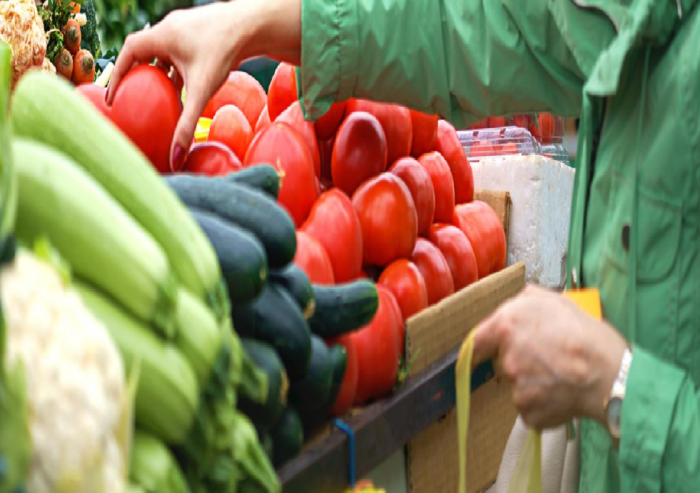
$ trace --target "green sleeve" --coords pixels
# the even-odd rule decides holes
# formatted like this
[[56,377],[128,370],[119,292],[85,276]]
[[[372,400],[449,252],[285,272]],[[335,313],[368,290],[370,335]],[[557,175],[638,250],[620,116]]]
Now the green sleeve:
[[579,115],[584,81],[597,56],[614,35],[612,24],[601,15],[575,7],[569,0],[302,0],[302,62],[300,92],[307,115],[313,120],[321,116],[333,102],[358,97],[399,103],[420,110],[439,114],[459,125],[468,125],[486,116],[548,110],[563,116]]
[[620,452],[621,491],[665,491],[669,492],[696,491],[700,482],[700,397],[691,378],[679,368],[639,348],[635,348],[622,410],[622,422]]

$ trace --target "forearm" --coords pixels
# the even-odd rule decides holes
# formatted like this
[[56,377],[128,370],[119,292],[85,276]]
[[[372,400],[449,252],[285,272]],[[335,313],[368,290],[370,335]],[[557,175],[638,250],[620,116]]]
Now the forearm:
[[249,42],[244,45],[244,58],[250,58],[258,56],[266,56],[275,60],[292,64],[297,66],[301,64],[301,4],[302,0],[235,0],[239,2],[245,2],[251,5],[251,11],[256,14],[245,22],[251,22],[251,34],[249,38]]

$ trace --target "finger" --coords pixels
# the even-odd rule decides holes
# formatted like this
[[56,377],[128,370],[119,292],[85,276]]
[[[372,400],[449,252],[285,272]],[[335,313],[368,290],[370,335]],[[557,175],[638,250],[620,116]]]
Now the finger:
[[501,331],[499,328],[498,313],[482,322],[476,329],[476,333],[474,336],[474,346],[472,360],[472,369],[486,361],[497,357],[499,352],[499,348],[501,344]]
[[172,171],[179,171],[184,163],[193,137],[197,122],[208,100],[209,95],[205,94],[204,88],[197,84],[191,87],[188,91],[183,111],[179,120],[175,133],[171,153],[171,167]]

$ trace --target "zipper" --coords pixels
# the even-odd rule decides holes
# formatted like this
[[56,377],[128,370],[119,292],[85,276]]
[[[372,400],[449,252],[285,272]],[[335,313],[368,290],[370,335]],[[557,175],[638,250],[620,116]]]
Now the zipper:
[[[614,27],[618,35],[620,30],[618,24],[616,20],[604,10],[601,7],[588,5],[585,0],[572,0],[575,5],[583,9],[589,10],[593,10],[597,11],[601,13],[610,20]],[[676,0],[679,4],[679,10],[681,10],[680,4],[680,0]]]

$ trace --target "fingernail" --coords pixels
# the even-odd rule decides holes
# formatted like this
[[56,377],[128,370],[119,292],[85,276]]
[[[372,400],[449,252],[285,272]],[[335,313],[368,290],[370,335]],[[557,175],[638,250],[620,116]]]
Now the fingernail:
[[180,144],[175,144],[173,150],[172,154],[171,167],[171,171],[175,172],[180,170],[182,166],[184,158],[185,152],[183,148]]

